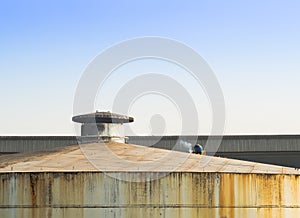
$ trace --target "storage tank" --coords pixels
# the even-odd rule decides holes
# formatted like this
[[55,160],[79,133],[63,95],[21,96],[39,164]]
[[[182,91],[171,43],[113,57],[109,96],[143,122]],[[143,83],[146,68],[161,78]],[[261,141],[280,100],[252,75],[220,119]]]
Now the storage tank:
[[241,217],[300,217],[300,180],[298,170],[290,168],[222,158],[166,150],[116,142],[107,143],[92,143],[79,146],[69,146],[52,150],[22,154],[5,155],[0,157],[0,217],[77,217],[180,217],[220,217],[224,218]]

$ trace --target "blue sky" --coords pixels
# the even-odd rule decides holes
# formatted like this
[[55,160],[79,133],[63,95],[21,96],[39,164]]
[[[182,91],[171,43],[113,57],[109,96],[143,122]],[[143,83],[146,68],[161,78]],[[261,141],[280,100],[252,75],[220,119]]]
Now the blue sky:
[[[206,59],[214,71],[223,90],[226,106],[226,125],[225,134],[300,134],[299,98],[300,90],[300,1],[295,1],[188,1],[17,1],[0,2],[0,72],[1,78],[0,95],[1,99],[0,116],[0,135],[58,135],[73,134],[72,114],[73,100],[77,84],[87,64],[100,52],[119,41],[144,36],[160,36],[174,39],[182,42],[193,48]],[[149,116],[142,121],[143,116],[138,113],[144,103],[140,103],[132,111],[140,121],[135,128],[137,132],[147,134],[151,111],[146,112]],[[211,120],[203,118],[203,134],[208,133]],[[172,129],[173,123],[165,134],[176,134],[177,129]],[[120,84],[111,83],[110,88],[117,90]],[[206,108],[208,103],[204,100],[199,108]],[[210,117],[209,110],[202,113]],[[122,75],[127,75],[123,69]],[[140,123],[145,123],[145,129]]]

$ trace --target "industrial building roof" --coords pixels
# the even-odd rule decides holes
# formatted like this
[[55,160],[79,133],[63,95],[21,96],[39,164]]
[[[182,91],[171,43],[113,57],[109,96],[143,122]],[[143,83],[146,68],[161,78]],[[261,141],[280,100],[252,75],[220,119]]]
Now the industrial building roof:
[[251,173],[274,174],[300,174],[298,170],[291,168],[245,161],[209,156],[200,155],[161,149],[137,145],[112,142],[108,143],[94,143],[70,146],[44,151],[6,155],[0,156],[0,172],[52,172],[73,171],[77,172],[84,171],[130,172],[131,171],[162,172],[176,171],[177,172],[211,172],[234,173]]

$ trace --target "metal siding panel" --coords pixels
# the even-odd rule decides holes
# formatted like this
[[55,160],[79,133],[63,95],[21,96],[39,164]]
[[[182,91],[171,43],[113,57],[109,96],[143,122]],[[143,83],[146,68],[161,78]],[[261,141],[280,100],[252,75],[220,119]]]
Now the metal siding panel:
[[[0,213],[1,217],[88,217],[174,217],[276,217],[300,217],[300,197],[298,193],[300,189],[300,176],[290,175],[208,173],[194,173],[180,172],[172,173],[158,180],[142,182],[128,182],[110,177],[102,173],[75,172],[71,173],[42,173],[1,173],[0,204]],[[117,173],[116,177],[140,177],[142,173]]]

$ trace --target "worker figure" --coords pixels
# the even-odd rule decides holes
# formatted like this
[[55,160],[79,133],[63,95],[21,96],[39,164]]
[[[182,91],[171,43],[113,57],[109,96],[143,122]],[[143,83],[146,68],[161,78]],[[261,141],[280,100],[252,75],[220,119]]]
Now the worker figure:
[[191,153],[200,154],[200,156],[203,152],[203,148],[200,144],[196,144],[193,148],[193,152]]

